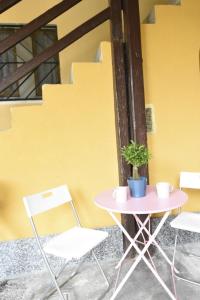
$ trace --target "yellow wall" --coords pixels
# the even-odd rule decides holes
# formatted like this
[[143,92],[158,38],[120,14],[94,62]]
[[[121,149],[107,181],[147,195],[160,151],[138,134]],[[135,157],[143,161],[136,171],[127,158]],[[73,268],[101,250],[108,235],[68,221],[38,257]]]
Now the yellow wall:
[[[92,202],[94,195],[104,187],[109,187],[117,182],[118,173],[110,170],[116,170],[116,152],[114,126],[114,115],[112,103],[113,99],[111,65],[111,60],[109,56],[108,65],[104,67],[105,63],[86,65],[84,72],[85,82],[77,85],[77,78],[74,85],[65,86],[45,87],[43,96],[45,104],[40,106],[16,107],[12,109],[12,128],[8,131],[0,132],[0,144],[1,152],[0,163],[1,167],[0,190],[1,219],[0,224],[0,239],[9,239],[18,238],[30,235],[30,229],[22,203],[22,196],[49,188],[60,184],[67,183],[75,199],[81,218],[86,226],[100,226],[112,222],[104,212],[99,212]],[[60,66],[62,82],[67,82],[70,72],[70,66],[73,61],[94,61],[100,41],[108,39],[109,35],[109,27],[107,22],[85,36],[60,54]],[[58,27],[58,37],[60,38],[80,24],[106,7],[107,0],[85,0],[53,21]],[[44,1],[34,0],[34,6],[32,0],[24,0],[0,16],[0,23],[27,23],[60,1],[56,0]],[[60,223],[58,227],[51,229],[57,232],[64,228],[64,223],[71,224],[72,221],[66,222],[65,214],[61,209]],[[51,232],[50,224],[54,224],[53,219],[49,221],[45,217],[45,222],[39,221],[44,224],[43,233]],[[90,79],[96,76],[89,72],[90,68],[97,70],[97,78],[95,83]],[[1,108],[1,117],[4,127],[8,125],[4,123],[5,108]],[[108,121],[102,123],[102,117]],[[105,51],[110,57],[110,50]],[[104,107],[108,110],[104,113]],[[105,84],[105,89],[101,88]],[[77,91],[73,91],[76,86]]]
[[[0,234],[1,239],[15,238],[30,235],[30,228],[27,220],[22,202],[22,196],[44,190],[58,185],[67,183],[74,198],[83,225],[95,227],[112,224],[110,217],[105,212],[94,205],[93,199],[96,194],[104,189],[117,185],[118,179],[117,158],[115,136],[111,59],[110,44],[103,43],[102,48],[103,61],[99,63],[77,63],[73,65],[74,84],[52,85],[43,85],[44,104],[39,106],[13,107],[12,112],[12,130],[1,132],[0,141],[1,154],[0,159],[1,172],[0,183],[0,201],[1,211]],[[53,214],[51,219],[41,218],[37,221],[43,225],[42,233],[48,233],[52,231],[59,231],[72,222],[67,219],[66,211],[63,207],[57,215]],[[55,226],[55,217],[60,226]]]
[[[149,146],[153,154],[153,158],[150,163],[150,180],[152,184],[158,181],[169,181],[176,186],[178,185],[178,177],[180,171],[200,171],[200,141],[199,137],[200,125],[199,119],[200,113],[200,83],[199,58],[200,12],[200,2],[197,0],[183,0],[181,6],[156,6],[156,24],[142,26],[143,55],[144,61],[146,102],[153,104],[155,110],[156,134],[149,134]],[[199,192],[189,192],[190,200],[187,204],[184,209],[193,210],[200,210]]]

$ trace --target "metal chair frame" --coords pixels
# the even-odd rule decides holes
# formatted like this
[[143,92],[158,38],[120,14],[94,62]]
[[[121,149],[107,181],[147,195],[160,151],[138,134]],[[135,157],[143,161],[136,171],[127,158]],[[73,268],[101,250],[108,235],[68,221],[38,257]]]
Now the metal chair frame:
[[[64,203],[69,203],[71,207],[77,226],[82,228],[78,214],[72,201],[73,201],[70,194],[69,193],[68,187],[65,185],[66,186],[62,186],[37,194],[36,195],[49,194],[56,190],[61,189],[62,191],[62,189],[66,190],[66,201],[62,201],[57,205],[48,209],[44,209],[43,208],[41,212],[34,213],[36,212],[31,213],[31,207],[29,207],[29,197],[33,198],[35,196],[34,195],[28,196],[23,198],[24,204],[29,218],[34,235],[36,239],[37,243],[45,264],[50,274],[52,281],[55,285],[55,289],[50,292],[51,296],[57,289],[60,299],[65,300],[70,300],[70,293],[65,291],[61,291],[61,289],[57,281],[58,278],[65,268],[68,262],[68,261],[63,265],[57,273],[57,274],[53,271],[42,245],[40,239],[33,217],[33,215],[35,215],[63,204]],[[109,287],[109,283],[103,270],[95,254],[93,249],[88,252],[91,252],[98,267],[105,281],[107,286]],[[64,284],[71,278],[76,274],[82,262],[81,259],[76,269],[68,278],[62,285]],[[67,296],[67,298],[64,297]]]
[[[173,255],[172,263],[173,261],[172,269],[172,273],[175,278],[179,279],[192,284],[196,285],[200,287],[200,282],[195,281],[185,277],[180,274],[180,273],[175,266],[175,261],[177,249],[177,245],[178,239],[181,246],[184,251],[182,252],[186,253],[191,257],[196,257],[194,258],[200,259],[200,256],[188,252],[185,247],[180,238],[179,234],[179,230],[185,230],[183,229],[175,228],[175,239]],[[200,173],[194,172],[181,172],[180,175],[180,189],[186,188],[193,189],[200,189]],[[187,181],[187,177],[192,179],[193,175],[195,179],[195,182],[193,183],[189,182],[188,184]],[[179,209],[178,216],[181,212],[181,209]],[[173,223],[173,222],[174,221],[170,222]]]

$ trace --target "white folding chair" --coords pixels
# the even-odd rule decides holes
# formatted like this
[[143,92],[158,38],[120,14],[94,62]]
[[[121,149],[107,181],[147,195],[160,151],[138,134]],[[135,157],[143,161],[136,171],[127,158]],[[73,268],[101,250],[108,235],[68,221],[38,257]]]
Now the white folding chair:
[[[176,271],[175,264],[175,259],[177,244],[177,240],[179,232],[179,230],[183,230],[198,233],[200,233],[200,214],[189,212],[182,212],[172,221],[170,225],[174,228],[176,229],[175,241],[173,259],[173,272],[174,276],[187,282],[200,286],[200,282],[197,282],[184,277],[180,275],[180,273]],[[181,172],[180,175],[180,188],[196,189],[200,189],[200,173],[198,172]],[[187,251],[182,243],[181,245],[184,249],[186,253],[188,253],[188,249]],[[200,257],[196,255],[189,253],[189,256]]]
[[[60,299],[65,300],[64,292],[62,292],[58,284],[57,279],[60,274],[63,270],[65,266],[61,268],[57,275],[51,267],[47,258],[46,253],[60,257],[64,258],[67,262],[73,258],[78,259],[82,257],[87,253],[91,251],[92,254],[96,262],[105,281],[107,286],[109,286],[108,281],[103,271],[93,250],[93,248],[103,241],[108,235],[108,233],[103,231],[85,228],[81,227],[78,215],[73,204],[72,199],[67,186],[63,185],[43,192],[28,196],[24,197],[23,200],[26,210],[28,216],[30,220],[33,231],[39,248],[52,280],[55,285],[57,291]],[[70,204],[77,226],[74,227],[52,238],[47,243],[43,245],[41,244],[37,228],[33,218],[36,215],[64,204],[66,203]],[[67,296],[70,294],[66,292]]]

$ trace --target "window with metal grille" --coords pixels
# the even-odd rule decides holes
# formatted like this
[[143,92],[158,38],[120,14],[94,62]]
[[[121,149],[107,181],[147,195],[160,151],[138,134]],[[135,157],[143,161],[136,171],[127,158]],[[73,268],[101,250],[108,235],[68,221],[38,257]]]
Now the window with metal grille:
[[[4,53],[0,57],[0,80],[8,76],[17,70],[21,66],[28,61],[39,54],[52,45],[58,40],[57,35],[57,27],[52,25],[48,25],[38,30],[15,46]],[[42,93],[41,86],[46,83],[52,84],[60,83],[59,58],[58,54],[42,64],[32,72],[0,93],[0,100],[36,100],[41,99]],[[12,34],[18,32],[16,31],[24,25],[8,25],[0,25],[0,41],[6,38]]]

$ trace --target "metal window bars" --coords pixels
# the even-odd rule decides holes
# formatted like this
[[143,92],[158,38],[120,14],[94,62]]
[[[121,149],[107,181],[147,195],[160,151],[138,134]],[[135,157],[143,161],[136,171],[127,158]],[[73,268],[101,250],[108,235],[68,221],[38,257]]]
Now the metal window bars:
[[[0,93],[0,102],[19,101],[38,100],[42,100],[42,85],[45,83],[51,84],[56,84],[60,83],[59,60],[57,55],[43,63],[31,72],[29,73],[20,80],[14,83],[5,90]],[[9,73],[11,73],[19,67],[24,64],[36,55],[44,50],[49,46],[53,44],[57,39],[57,34],[55,26],[47,26],[41,29],[37,32],[29,37],[28,37],[31,47],[28,44],[26,39],[22,41],[12,48],[10,49],[0,56],[0,76],[2,81]],[[17,30],[17,28],[21,28],[21,26],[14,26],[12,30]],[[38,39],[37,37],[39,33],[44,39]],[[5,26],[0,26],[0,37],[1,35],[1,27],[5,30]]]

